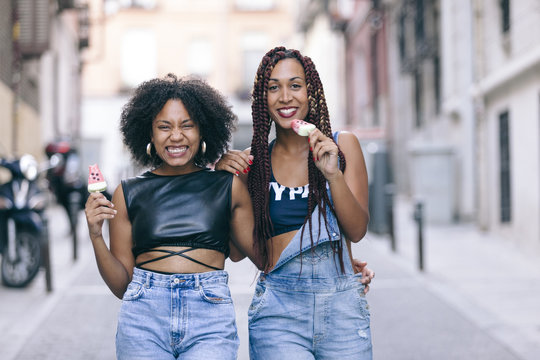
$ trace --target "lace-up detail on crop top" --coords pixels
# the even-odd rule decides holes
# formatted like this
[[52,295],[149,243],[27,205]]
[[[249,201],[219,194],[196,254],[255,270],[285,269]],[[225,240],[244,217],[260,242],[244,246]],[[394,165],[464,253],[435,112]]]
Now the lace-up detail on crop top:
[[223,171],[213,171],[206,169],[189,174],[174,176],[162,176],[147,172],[139,176],[122,181],[122,184],[128,215],[132,225],[133,253],[135,257],[144,252],[153,251],[156,247],[165,246],[179,246],[192,248],[176,252],[164,251],[168,254],[150,261],[176,255],[181,256],[203,265],[214,268],[190,258],[184,252],[200,248],[211,249],[224,253],[226,258],[229,254],[229,243],[231,208],[231,194],[233,175]]

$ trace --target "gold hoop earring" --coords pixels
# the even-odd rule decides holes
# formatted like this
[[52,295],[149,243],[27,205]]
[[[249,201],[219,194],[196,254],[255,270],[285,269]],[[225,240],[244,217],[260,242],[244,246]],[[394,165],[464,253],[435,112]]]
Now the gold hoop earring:
[[206,150],[206,144],[204,140],[202,141],[201,142],[201,150],[202,154],[205,154]]
[[151,151],[151,147],[152,143],[150,142],[149,142],[146,147],[146,152],[149,157],[151,157],[152,156]]

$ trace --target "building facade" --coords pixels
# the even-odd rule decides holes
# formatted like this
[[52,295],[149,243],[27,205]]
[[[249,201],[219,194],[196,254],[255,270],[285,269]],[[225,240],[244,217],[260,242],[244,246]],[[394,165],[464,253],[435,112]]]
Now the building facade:
[[478,132],[478,161],[479,183],[478,223],[482,228],[513,240],[526,249],[540,250],[540,42],[537,36],[540,31],[540,2],[533,0],[506,0],[497,2],[478,0],[473,2],[475,16],[474,22],[476,58],[475,67],[475,81],[472,95],[475,101],[475,115]]
[[43,160],[45,144],[58,138],[67,138],[77,141],[80,121],[80,52],[86,46],[87,36],[85,32],[85,3],[81,1],[18,0],[20,1],[3,1],[0,6],[0,40],[1,44],[0,63],[0,156],[19,156],[25,153],[29,153]]
[[[272,47],[280,45],[290,46],[295,43],[295,3],[287,0],[267,0],[259,1],[237,0],[136,0],[128,1],[106,0],[91,1],[91,40],[89,50],[85,55],[83,77],[84,100],[83,109],[83,131],[86,162],[99,162],[104,174],[108,174],[110,183],[114,185],[123,177],[136,173],[140,169],[134,169],[128,154],[123,149],[118,126],[121,109],[133,88],[145,80],[173,73],[179,76],[194,74],[205,79],[230,99],[235,112],[239,117],[238,129],[234,135],[232,147],[240,150],[251,145],[251,117],[250,94],[257,67],[263,55]],[[118,154],[113,157],[104,154]]]
[[[424,203],[426,220],[433,224],[449,224],[457,222],[472,222],[491,234],[507,238],[526,249],[540,250],[540,44],[537,38],[540,28],[540,2],[533,0],[472,1],[456,0],[313,0],[305,2],[312,8],[325,9],[310,24],[328,22],[327,31],[343,35],[344,51],[335,55],[344,61],[343,90],[345,97],[345,127],[355,132],[361,140],[368,160],[374,148],[366,138],[379,140],[387,148],[395,194]],[[316,26],[308,27],[304,38],[316,39]],[[371,182],[374,173],[368,161]]]

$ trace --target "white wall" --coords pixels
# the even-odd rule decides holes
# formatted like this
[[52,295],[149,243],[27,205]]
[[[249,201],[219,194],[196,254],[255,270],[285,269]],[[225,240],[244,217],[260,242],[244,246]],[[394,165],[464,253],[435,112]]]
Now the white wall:
[[[511,1],[511,23],[510,32],[506,35],[501,35],[500,20],[500,11],[498,2],[482,1],[484,11],[481,25],[484,35],[483,40],[485,45],[483,49],[480,80],[478,90],[484,105],[481,131],[485,134],[485,148],[481,150],[485,161],[482,165],[485,176],[487,189],[482,192],[483,214],[487,227],[492,231],[512,240],[526,249],[540,250],[540,91],[540,44],[537,37],[540,32],[540,3],[536,0]],[[511,221],[507,223],[500,223],[500,205],[499,114],[505,110],[509,111],[509,118],[511,186]]]
[[[124,148],[119,128],[119,123],[122,106],[129,100],[125,97],[117,96],[119,97],[86,97],[82,104],[82,125],[81,132],[85,135],[81,138],[83,146],[81,150],[81,155],[86,167],[92,163],[97,162],[108,184],[110,193],[114,190],[126,173],[131,174],[131,160],[130,156]],[[85,147],[84,144],[90,144],[94,142],[100,144],[97,151],[94,147],[89,145]],[[88,151],[95,152],[89,154]]]
[[[487,152],[490,172],[489,193],[492,197],[489,216],[491,229],[528,248],[540,248],[540,147],[539,143],[540,127],[540,63],[536,71],[532,70],[513,80],[489,96],[486,102],[486,111],[487,131],[489,140]],[[498,122],[499,114],[504,110],[509,110],[509,123],[510,141],[512,221],[504,225],[500,223],[500,203],[499,196],[500,192],[499,171],[499,133]]]
[[319,16],[314,22],[312,27],[300,49],[303,55],[309,56],[313,61],[320,76],[323,86],[333,130],[340,130],[345,124],[346,98],[344,93],[345,89],[344,84],[345,53],[344,40],[342,35],[331,30],[329,20],[327,16]]

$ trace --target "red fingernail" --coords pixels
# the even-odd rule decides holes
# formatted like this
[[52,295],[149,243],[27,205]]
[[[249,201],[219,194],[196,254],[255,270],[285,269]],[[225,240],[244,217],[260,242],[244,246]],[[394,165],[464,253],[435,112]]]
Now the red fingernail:
[[310,145],[310,151],[313,151],[312,147]]
[[247,171],[250,171],[250,167],[247,167]]
[[254,163],[253,162],[252,160],[249,160],[249,163],[250,165]]
[[244,168],[243,173],[247,173],[247,170],[245,169]]
[[237,172],[234,174],[239,175],[239,171],[235,171]]

